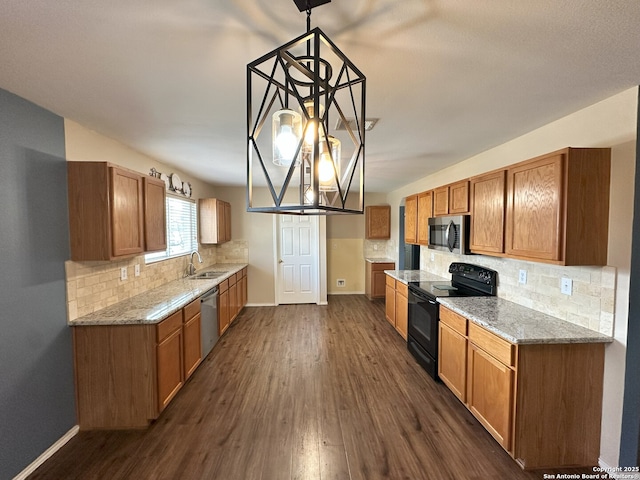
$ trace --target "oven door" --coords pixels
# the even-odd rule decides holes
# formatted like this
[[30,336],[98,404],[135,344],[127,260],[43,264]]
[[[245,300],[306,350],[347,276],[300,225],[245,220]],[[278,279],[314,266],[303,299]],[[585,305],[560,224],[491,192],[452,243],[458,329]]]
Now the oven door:
[[438,334],[439,306],[436,301],[423,293],[415,290],[410,287],[408,294],[408,348],[417,360],[433,378],[437,378]]

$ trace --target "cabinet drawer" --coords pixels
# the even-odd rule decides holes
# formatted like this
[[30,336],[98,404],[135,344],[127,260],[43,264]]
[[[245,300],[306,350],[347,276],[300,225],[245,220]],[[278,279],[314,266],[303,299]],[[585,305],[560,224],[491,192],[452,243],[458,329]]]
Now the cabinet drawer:
[[499,337],[494,334],[489,332],[483,328],[470,322],[468,326],[469,331],[468,336],[469,341],[479,347],[499,361],[508,366],[514,366],[514,352],[515,350],[514,345]]
[[406,297],[408,297],[408,285],[401,282],[397,281],[399,282],[396,282],[396,292],[401,294],[405,296]]
[[232,274],[228,279],[228,285],[231,286],[237,283],[237,274]]
[[200,301],[198,298],[184,307],[184,317],[183,321],[186,323],[196,315],[201,312],[200,311]]
[[229,279],[225,279],[224,281],[220,282],[218,286],[219,288],[219,294],[221,294],[227,291],[229,286]]
[[395,268],[395,264],[393,263],[380,263],[372,262],[372,270],[375,271],[393,270]]
[[395,288],[396,280],[392,277],[390,275],[386,275],[386,285],[387,285],[395,290]]
[[243,278],[247,276],[247,267],[244,267],[241,272]]
[[467,334],[467,319],[460,315],[452,311],[447,308],[440,306],[440,321],[465,337]]
[[183,320],[182,313],[182,309],[161,322],[157,324],[156,328],[157,336],[157,342],[160,343],[167,337],[176,330],[181,328]]

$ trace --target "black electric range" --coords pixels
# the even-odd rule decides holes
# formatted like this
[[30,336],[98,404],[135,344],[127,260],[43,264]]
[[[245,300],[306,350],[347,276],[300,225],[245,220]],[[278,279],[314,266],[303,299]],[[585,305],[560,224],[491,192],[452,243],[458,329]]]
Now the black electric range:
[[455,262],[450,265],[449,270],[452,276],[450,281],[434,281],[408,282],[408,349],[420,364],[434,379],[438,378],[437,374],[439,305],[436,298],[441,297],[496,296],[497,272],[480,266],[466,263]]

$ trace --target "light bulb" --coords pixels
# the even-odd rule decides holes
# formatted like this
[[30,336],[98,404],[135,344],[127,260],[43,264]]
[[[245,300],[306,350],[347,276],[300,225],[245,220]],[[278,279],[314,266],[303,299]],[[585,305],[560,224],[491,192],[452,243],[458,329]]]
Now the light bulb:
[[274,113],[272,121],[273,135],[272,139],[273,145],[273,163],[280,166],[289,167],[293,162],[297,166],[301,162],[295,156],[301,136],[301,115],[294,111],[289,109],[283,109]]

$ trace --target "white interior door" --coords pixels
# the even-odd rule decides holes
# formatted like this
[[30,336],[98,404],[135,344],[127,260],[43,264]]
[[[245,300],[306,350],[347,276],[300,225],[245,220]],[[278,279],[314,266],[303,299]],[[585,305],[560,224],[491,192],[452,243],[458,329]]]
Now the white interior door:
[[318,261],[319,257],[318,236],[318,220],[316,216],[302,215],[277,215],[278,219],[277,264],[277,291],[279,304],[318,303]]

